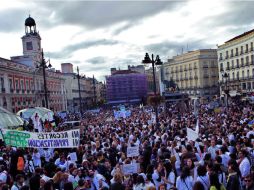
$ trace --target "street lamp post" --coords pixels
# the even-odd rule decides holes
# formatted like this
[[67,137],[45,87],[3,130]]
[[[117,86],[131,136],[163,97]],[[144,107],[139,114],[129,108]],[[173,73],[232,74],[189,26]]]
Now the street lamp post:
[[[152,53],[152,58],[151,60],[148,53],[146,53],[144,59],[143,61],[142,59],[142,63],[144,64],[148,64],[152,63],[153,75],[153,87],[155,97],[157,93],[156,87],[156,83],[155,70],[155,65],[162,65],[162,60],[161,62],[160,58],[158,54],[154,60],[154,56]],[[157,125],[159,121],[158,116],[158,110],[157,105],[153,108],[155,109],[156,119],[156,123]]]
[[76,76],[78,80],[78,84],[79,96],[80,112],[81,116],[82,114],[82,105],[81,94],[80,83],[80,79],[81,77],[79,73],[79,68],[77,65],[77,75]]
[[222,74],[222,77],[225,81],[225,87],[224,91],[226,100],[225,99],[226,107],[227,109],[228,107],[228,93],[229,95],[228,84],[227,85],[229,74],[225,72],[225,73]]
[[94,74],[93,77],[93,87],[94,101],[94,106],[96,107],[97,100],[95,99],[97,99],[96,94],[96,88]]
[[41,53],[42,55],[42,61],[41,61],[39,66],[36,67],[38,68],[42,68],[43,72],[44,86],[44,93],[46,108],[49,108],[48,103],[47,87],[46,78],[46,70],[47,68],[51,68],[53,66],[50,64],[50,60],[46,61],[44,57],[44,55],[43,48]]

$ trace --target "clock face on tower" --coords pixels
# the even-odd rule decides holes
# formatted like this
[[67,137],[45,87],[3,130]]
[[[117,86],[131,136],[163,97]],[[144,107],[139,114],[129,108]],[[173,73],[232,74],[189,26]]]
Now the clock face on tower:
[[33,47],[32,42],[26,42],[26,46],[27,50],[33,50]]

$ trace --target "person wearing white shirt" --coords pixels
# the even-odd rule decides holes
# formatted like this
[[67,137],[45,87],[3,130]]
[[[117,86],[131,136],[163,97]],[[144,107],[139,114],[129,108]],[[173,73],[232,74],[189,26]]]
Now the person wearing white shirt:
[[23,175],[22,174],[18,174],[16,177],[16,179],[14,183],[11,188],[11,190],[18,190],[22,187],[25,180]]
[[214,160],[216,156],[216,152],[218,149],[217,145],[216,147],[215,139],[211,139],[211,145],[208,149],[208,151],[211,155],[211,158]]
[[33,153],[33,154],[32,158],[34,163],[34,167],[41,167],[41,156],[37,149],[35,149]]
[[239,153],[240,160],[239,160],[240,162],[239,169],[241,173],[241,176],[244,177],[248,176],[250,173],[251,167],[250,162],[247,157],[248,152],[245,150],[241,150]]
[[7,171],[5,169],[4,165],[0,165],[0,172],[1,170],[0,177],[0,183],[6,183],[7,179],[7,175],[8,175]]
[[165,167],[166,173],[167,171],[166,176],[166,178],[163,178],[163,179],[166,184],[166,189],[168,190],[172,187],[174,186],[175,182],[175,174],[173,170],[172,166],[170,162],[166,162],[164,165]]
[[177,177],[176,184],[176,188],[179,190],[192,190],[193,186],[193,178],[190,174],[190,169],[188,167],[184,167],[182,172],[181,176]]
[[160,185],[163,183],[161,174],[159,173],[162,171],[163,167],[161,163],[159,163],[157,167],[154,171],[152,175],[152,178],[156,188],[156,190],[158,190]]
[[195,180],[201,182],[204,187],[205,190],[209,190],[210,185],[209,176],[208,176],[206,171],[206,167],[202,165],[200,165],[199,167],[198,165],[197,172],[197,180]]

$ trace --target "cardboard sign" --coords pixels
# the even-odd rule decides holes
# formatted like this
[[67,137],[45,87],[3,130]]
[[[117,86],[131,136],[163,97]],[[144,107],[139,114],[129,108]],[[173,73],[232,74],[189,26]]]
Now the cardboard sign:
[[127,147],[127,157],[132,157],[139,156],[139,146],[134,146],[136,147]]
[[138,163],[133,163],[131,164],[126,164],[122,165],[122,171],[124,175],[135,174],[133,173],[138,173],[140,166],[140,164]]
[[187,137],[190,142],[190,140],[195,141],[198,137],[198,133],[193,130],[189,128],[187,128]]
[[71,161],[76,162],[77,160],[77,156],[76,152],[71,153],[69,154]]

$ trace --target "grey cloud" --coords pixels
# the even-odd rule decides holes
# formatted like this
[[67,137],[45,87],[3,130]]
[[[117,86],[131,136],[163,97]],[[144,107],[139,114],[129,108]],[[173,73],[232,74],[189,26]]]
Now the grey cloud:
[[208,27],[230,26],[249,25],[252,23],[253,23],[253,16],[254,2],[252,1],[235,1],[231,2],[227,2],[225,6],[227,7],[225,11],[221,14],[217,16],[209,18],[208,17],[204,23],[204,24]]
[[60,51],[56,52],[48,52],[48,55],[53,58],[57,59],[62,58],[70,58],[73,52],[74,52],[81,49],[85,49],[96,46],[109,45],[114,45],[119,43],[118,41],[102,39],[100,40],[94,40],[82,42],[75,44],[67,46]]
[[23,10],[19,9],[10,9],[8,10],[1,10],[0,13],[0,19],[1,17],[0,24],[0,31],[5,32],[11,32],[18,31],[24,28],[24,22],[26,21],[21,18],[26,18],[28,17],[27,13]]
[[176,56],[174,55],[180,54],[183,52],[195,50],[200,49],[206,49],[213,48],[214,45],[212,44],[207,44],[205,41],[201,40],[194,40],[196,41],[188,42],[180,42],[182,43],[171,41],[165,41],[158,43],[148,45],[144,48],[149,54],[152,53],[155,55],[160,55],[162,58]]
[[139,23],[140,22],[129,22],[123,26],[116,29],[113,33],[113,35],[118,35],[123,32],[130,28],[131,28]]
[[106,59],[105,57],[97,56],[99,57],[95,57],[88,60],[86,61],[94,65],[100,65],[105,63]]
[[50,24],[66,24],[79,25],[84,26],[88,28],[95,28],[109,26],[116,23],[124,21],[136,21],[141,19],[145,17],[151,16],[165,10],[171,10],[175,8],[179,3],[174,2],[170,1],[133,1],[94,1],[81,1],[53,2],[49,2],[38,2],[42,8],[43,7],[52,10],[50,11],[55,13],[55,22],[49,19],[48,22]]

